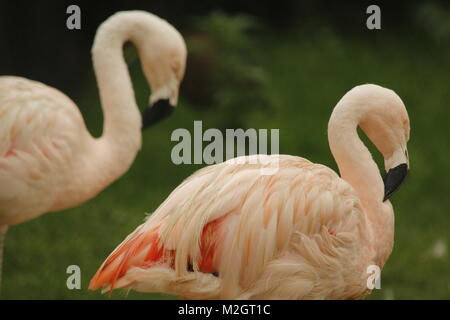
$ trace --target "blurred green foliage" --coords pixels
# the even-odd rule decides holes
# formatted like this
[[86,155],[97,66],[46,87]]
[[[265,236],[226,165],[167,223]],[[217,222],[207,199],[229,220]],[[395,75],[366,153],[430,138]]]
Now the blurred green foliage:
[[[382,290],[375,290],[367,299],[448,299],[450,295],[450,258],[448,253],[450,222],[450,197],[449,128],[448,124],[450,95],[449,87],[450,65],[448,42],[431,41],[424,46],[413,33],[399,35],[388,31],[368,33],[362,38],[344,35],[325,25],[318,29],[294,29],[288,34],[258,32],[255,44],[239,36],[251,20],[236,19],[236,26],[230,26],[219,13],[199,23],[199,27],[209,29],[211,38],[217,36],[224,40],[215,59],[221,60],[223,70],[233,68],[228,74],[211,82],[211,90],[219,93],[214,105],[196,106],[185,92],[181,97],[180,104],[173,116],[144,133],[143,148],[129,172],[94,199],[78,207],[58,213],[47,214],[30,222],[11,228],[7,235],[2,296],[7,299],[108,299],[108,295],[87,291],[89,280],[106,257],[144,218],[146,213],[154,211],[177,185],[201,166],[175,165],[170,161],[170,152],[175,143],[170,141],[171,131],[181,127],[192,130],[194,120],[202,120],[210,126],[229,124],[228,120],[220,123],[220,117],[232,117],[245,128],[280,128],[280,153],[300,156],[337,170],[327,143],[327,123],[333,107],[343,94],[357,84],[375,83],[395,90],[407,106],[411,122],[411,139],[409,145],[411,171],[409,179],[392,199],[396,217],[395,248],[381,275]],[[92,132],[97,136],[101,131],[101,113],[94,77],[92,72],[83,82],[85,88],[76,99]],[[147,104],[149,91],[138,62],[129,51],[130,70],[139,106]],[[82,290],[69,291],[66,287],[66,267],[73,264],[80,265],[82,272]],[[254,68],[260,69],[264,79],[263,93],[242,88],[239,76],[260,79],[247,71]],[[114,292],[112,299],[166,299],[168,295]],[[245,94],[267,97],[270,102],[270,109],[259,108],[260,102],[253,103]],[[381,168],[382,160],[373,147],[369,145]],[[192,39],[189,50],[199,50]],[[239,49],[252,55],[250,60],[239,60],[248,56]],[[234,71],[233,58],[240,61]],[[195,73],[198,69],[188,69],[187,73]]]
[[450,8],[435,2],[431,1],[422,4],[418,7],[416,16],[417,16],[418,25],[421,26],[434,41],[441,43],[450,44]]
[[204,115],[214,120],[209,123],[212,127],[225,128],[233,128],[242,127],[249,113],[256,109],[263,111],[270,108],[270,100],[267,91],[267,76],[264,70],[254,62],[257,54],[257,43],[252,36],[258,29],[258,25],[252,17],[244,15],[229,16],[220,11],[216,11],[206,16],[192,18],[192,30],[186,38],[189,55],[186,78],[183,84],[183,93],[187,100],[193,108],[201,109]]

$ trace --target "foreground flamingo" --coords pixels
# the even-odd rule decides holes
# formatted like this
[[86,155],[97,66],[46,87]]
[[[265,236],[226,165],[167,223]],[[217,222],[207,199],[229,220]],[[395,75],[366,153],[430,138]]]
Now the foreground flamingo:
[[[144,125],[150,125],[166,114],[177,102],[179,84],[183,76],[186,56],[185,44],[180,34],[167,22],[149,13],[136,11],[116,13],[99,27],[92,50],[93,60],[105,118],[103,135],[97,139],[91,136],[86,128],[81,114],[75,104],[61,92],[44,84],[22,78],[6,76],[0,78],[0,250],[3,246],[3,240],[7,227],[32,219],[47,212],[60,210],[78,205],[94,197],[103,189],[127,171],[141,146],[141,127],[144,119]],[[146,110],[143,121],[136,103],[131,82],[122,53],[122,47],[127,40],[137,45],[144,72],[152,88],[150,103],[154,106]]]
[[[408,160],[406,145],[409,138],[409,121],[407,112],[401,100],[393,91],[374,85],[361,85],[349,91],[336,106],[329,121],[328,134],[330,146],[343,178],[330,169],[299,157],[279,155],[279,170],[272,175],[260,175],[261,164],[240,164],[228,162],[203,168],[181,183],[149,218],[122,242],[106,260],[89,284],[91,289],[103,288],[106,292],[119,287],[146,292],[163,292],[193,299],[327,299],[360,298],[371,292],[367,286],[369,265],[383,267],[392,250],[394,231],[394,218],[392,206],[388,199],[407,176]],[[358,124],[383,155],[387,172],[384,182],[370,153],[360,140],[356,131]]]

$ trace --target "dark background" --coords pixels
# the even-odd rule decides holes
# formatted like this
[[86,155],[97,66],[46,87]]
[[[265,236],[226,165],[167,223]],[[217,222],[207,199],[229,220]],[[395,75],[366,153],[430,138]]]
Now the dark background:
[[[85,73],[92,72],[87,68],[78,67],[91,65],[89,51],[98,25],[108,17],[117,11],[138,9],[150,11],[168,20],[180,31],[189,31],[191,17],[205,15],[218,9],[229,14],[246,14],[254,16],[272,33],[289,33],[294,28],[311,27],[317,24],[327,24],[337,32],[350,36],[363,36],[369,33],[367,29],[359,27],[365,24],[367,5],[377,4],[382,7],[383,30],[403,36],[416,36],[423,31],[420,19],[416,13],[418,7],[429,1],[411,0],[385,1],[339,1],[309,0],[305,1],[291,0],[232,1],[224,0],[211,1],[201,0],[197,1],[171,0],[87,1],[17,1],[1,1],[0,6],[0,38],[2,39],[0,55],[0,69],[3,74],[14,74],[40,80],[51,85],[55,85],[70,96]],[[82,30],[68,30],[65,26],[67,17],[66,8],[72,4],[80,6],[82,10]],[[433,2],[444,8],[448,8],[450,4],[447,0]]]

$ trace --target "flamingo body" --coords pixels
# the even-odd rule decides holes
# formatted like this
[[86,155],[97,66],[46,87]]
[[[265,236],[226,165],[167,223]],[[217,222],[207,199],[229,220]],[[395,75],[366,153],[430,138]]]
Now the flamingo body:
[[[95,289],[106,284],[116,288],[129,288],[140,291],[167,292],[189,298],[231,299],[236,298],[266,299],[339,298],[344,291],[348,297],[356,297],[367,294],[366,279],[366,267],[373,263],[370,250],[361,239],[365,237],[367,230],[361,205],[352,187],[332,170],[322,165],[314,164],[302,158],[282,154],[279,158],[279,170],[273,175],[260,175],[261,164],[232,164],[226,162],[201,169],[176,188],[158,209],[121,244],[104,263],[91,283],[91,288]],[[193,265],[198,272],[189,272],[188,265]]]
[[85,126],[82,116],[74,103],[62,92],[38,82],[22,78],[5,76],[0,78],[0,108],[1,120],[0,135],[2,139],[0,146],[0,199],[1,208],[0,213],[0,225],[13,225],[29,220],[46,212],[58,210],[80,203],[95,195],[82,193],[88,188],[83,187],[83,181],[72,173],[79,172],[78,167],[87,167],[86,163],[90,160],[86,151],[90,146],[86,143],[91,137]]
[[[92,137],[87,130],[80,112],[72,100],[58,90],[35,81],[13,76],[0,76],[0,275],[1,272],[3,240],[7,227],[27,221],[48,212],[74,207],[94,197],[128,170],[141,147],[141,131],[143,127],[159,120],[177,103],[179,85],[184,75],[186,50],[183,38],[168,22],[150,13],[141,11],[117,12],[98,27],[92,50],[93,63],[104,113],[103,134],[98,138]],[[129,41],[135,45],[141,59],[144,73],[153,91],[149,99],[150,107],[142,116],[136,103],[131,81],[123,55],[123,45]]]
[[92,55],[105,119],[102,137],[92,137],[86,128],[81,113],[73,101],[60,91],[39,82],[12,76],[0,76],[0,226],[11,226],[34,218],[46,212],[69,208],[89,200],[128,170],[141,147],[142,118],[135,99],[131,81],[122,52],[124,43],[130,41],[137,47],[146,77],[153,90],[150,100],[151,106],[161,101],[168,101],[173,107],[177,103],[179,86],[184,74],[186,50],[183,38],[168,22],[150,13],[141,11],[118,12],[109,18],[98,28],[92,50]]
[[[331,116],[328,127],[329,144],[340,170],[341,178],[329,168],[295,156],[281,155],[264,156],[260,155],[234,159],[199,170],[175,189],[150,217],[123,241],[104,262],[89,284],[91,289],[101,288],[105,291],[121,288],[147,292],[164,292],[190,299],[359,299],[370,293],[367,273],[375,265],[381,269],[392,251],[394,234],[393,208],[388,199],[404,180],[408,163],[406,145],[409,138],[409,119],[402,101],[393,91],[374,85],[362,85],[352,89],[338,102]],[[359,124],[384,156],[387,174],[383,180],[368,150],[359,139],[356,129]],[[261,174],[262,169],[267,169],[276,162],[278,169],[270,175]]]

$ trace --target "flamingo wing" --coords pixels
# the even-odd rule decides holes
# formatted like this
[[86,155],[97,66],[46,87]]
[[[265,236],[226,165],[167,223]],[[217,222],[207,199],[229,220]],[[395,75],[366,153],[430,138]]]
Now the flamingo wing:
[[[178,186],[151,216],[118,246],[106,260],[91,281],[90,288],[129,288],[141,291],[161,291],[192,298],[236,297],[256,283],[269,265],[287,253],[297,252],[299,262],[313,259],[312,263],[329,263],[332,249],[325,246],[343,247],[348,246],[350,235],[358,231],[356,227],[361,221],[361,210],[353,189],[331,170],[323,166],[314,164],[304,159],[290,156],[279,156],[278,170],[272,175],[261,175],[261,164],[249,161],[245,163],[227,162],[201,169]],[[319,237],[315,246],[322,256],[313,256],[314,248],[297,249],[306,243],[301,237]]]
[[83,119],[78,109],[72,101],[59,91],[41,83],[18,77],[2,76],[0,82],[0,182],[0,224],[4,223],[11,225],[32,218],[29,214],[38,215],[49,210],[57,195],[51,188],[58,185],[57,180],[63,178],[61,174],[55,174],[58,168],[66,168],[76,152],[72,147],[79,146],[83,138],[82,133],[86,132]]

